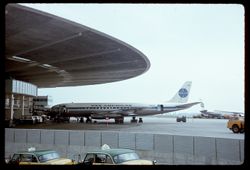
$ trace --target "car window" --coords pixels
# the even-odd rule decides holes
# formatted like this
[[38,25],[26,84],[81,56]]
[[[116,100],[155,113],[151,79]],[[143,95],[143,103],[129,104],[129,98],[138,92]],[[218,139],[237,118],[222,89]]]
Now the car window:
[[95,163],[102,163],[104,159],[105,155],[101,154],[96,154],[95,161]]
[[84,160],[84,162],[88,162],[93,163],[95,155],[93,154],[87,154]]
[[18,163],[20,160],[20,155],[18,154],[14,154],[11,159],[10,162],[11,163]]
[[113,164],[111,157],[108,155],[106,157],[106,163],[111,164]]
[[59,154],[56,152],[51,152],[53,153],[49,153],[42,155],[41,154],[38,158],[40,162],[45,162],[51,160],[60,158]]
[[103,163],[112,164],[113,163],[109,155],[105,154],[101,153],[103,154],[99,153],[101,154],[97,154],[96,157],[96,163]]
[[21,160],[19,161],[24,162],[32,162],[32,154],[22,154],[21,156]]
[[115,156],[114,155],[114,159],[115,163],[120,163],[128,161],[133,160],[139,159],[139,156],[135,153],[124,153],[126,154],[122,154]]
[[12,160],[18,160],[20,156],[19,154],[14,154],[12,158]]
[[37,158],[33,155],[32,156],[32,162],[38,162]]

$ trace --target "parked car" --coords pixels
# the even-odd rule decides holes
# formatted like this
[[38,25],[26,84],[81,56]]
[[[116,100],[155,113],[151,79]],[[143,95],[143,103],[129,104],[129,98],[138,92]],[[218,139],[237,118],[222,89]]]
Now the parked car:
[[107,149],[103,149],[87,152],[83,161],[83,164],[86,165],[153,165],[157,162],[156,161],[140,159],[138,155],[134,150],[128,149],[115,149],[105,148]]
[[25,151],[21,151],[14,153],[12,157],[6,162],[7,164],[26,165],[44,165],[42,164],[49,165],[72,165],[77,164],[76,162],[70,159],[66,158],[61,158],[59,154],[56,151],[52,150],[37,150],[31,149],[33,150]]

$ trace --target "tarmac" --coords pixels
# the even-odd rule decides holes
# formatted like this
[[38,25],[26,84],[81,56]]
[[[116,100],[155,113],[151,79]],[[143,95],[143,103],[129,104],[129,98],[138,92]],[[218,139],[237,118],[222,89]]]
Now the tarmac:
[[185,136],[190,136],[213,137],[218,138],[241,139],[245,139],[245,134],[241,133],[235,134],[231,130],[227,128],[227,119],[209,119],[187,118],[187,122],[177,122],[175,117],[168,117],[161,115],[155,116],[146,116],[142,117],[143,119],[143,123],[130,123],[131,117],[125,117],[124,124],[115,124],[114,119],[106,120],[93,120],[92,119],[93,123],[83,123],[77,122],[77,120],[73,118],[70,119],[70,122],[57,123],[49,121],[43,123],[32,125],[18,125],[14,128],[37,129],[50,129],[73,130],[83,130],[106,131],[115,131],[143,133],[158,134],[180,135]]

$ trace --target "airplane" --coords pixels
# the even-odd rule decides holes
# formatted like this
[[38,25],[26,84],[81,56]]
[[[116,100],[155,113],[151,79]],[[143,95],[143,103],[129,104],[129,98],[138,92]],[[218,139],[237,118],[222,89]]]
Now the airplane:
[[242,112],[229,111],[215,110],[214,111],[214,112],[219,113],[223,115],[223,117],[228,119],[234,117],[244,117],[244,113]]
[[215,118],[220,119],[224,118],[222,114],[220,113],[218,113],[206,110],[201,110],[200,113],[201,111],[201,116],[207,118]]
[[223,111],[219,110],[209,111],[203,108],[206,108],[204,107],[204,103],[201,103],[201,108],[202,106],[203,110],[200,110],[201,114],[202,117],[209,118],[225,119],[229,119],[233,117],[244,117],[244,113],[240,112],[228,111]]
[[[81,118],[80,122],[83,122],[83,117],[87,118],[86,123],[91,122],[91,119],[114,119],[116,124],[124,123],[124,116],[132,116],[131,123],[137,122],[136,116],[144,116],[160,114],[186,109],[202,102],[193,102],[189,103],[187,102],[189,97],[192,81],[186,81],[182,86],[176,93],[169,101],[158,104],[126,103],[65,103],[59,104],[52,106],[49,114],[48,115],[55,120],[65,119],[69,121],[69,117],[79,117]],[[139,122],[142,123],[142,118],[139,118]]]

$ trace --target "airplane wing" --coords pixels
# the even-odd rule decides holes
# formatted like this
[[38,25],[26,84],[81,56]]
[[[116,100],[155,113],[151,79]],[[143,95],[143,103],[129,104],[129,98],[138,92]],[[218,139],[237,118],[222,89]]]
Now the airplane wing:
[[183,108],[188,108],[193,106],[197,104],[201,104],[203,102],[191,102],[193,103],[188,103],[182,104],[176,107]]

